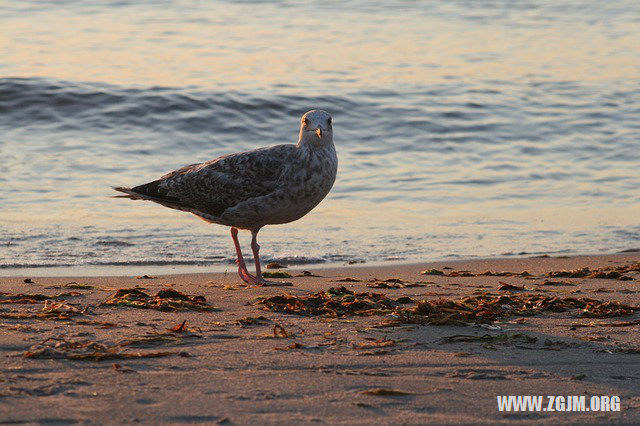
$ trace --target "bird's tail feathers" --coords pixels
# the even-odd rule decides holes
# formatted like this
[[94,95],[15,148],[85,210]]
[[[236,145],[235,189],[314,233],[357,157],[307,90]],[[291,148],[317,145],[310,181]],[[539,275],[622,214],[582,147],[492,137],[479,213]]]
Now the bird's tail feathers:
[[[182,204],[179,200],[163,199],[149,195],[136,192],[131,188],[125,187],[112,187],[114,190],[125,193],[127,195],[120,195],[112,196],[112,198],[125,198],[135,200],[145,200],[155,202],[169,208],[195,213],[198,210],[188,205]],[[143,185],[139,186],[143,188]]]
[[123,187],[112,187],[114,190],[125,193],[127,195],[119,195],[111,196],[111,198],[126,198],[134,200],[140,200],[142,199],[139,195],[132,191],[131,192],[131,188]]

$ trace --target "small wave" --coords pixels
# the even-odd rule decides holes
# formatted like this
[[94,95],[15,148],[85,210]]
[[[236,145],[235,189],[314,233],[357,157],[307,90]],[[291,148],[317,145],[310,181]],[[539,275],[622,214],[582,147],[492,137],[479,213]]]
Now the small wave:
[[95,242],[95,245],[106,246],[123,247],[134,246],[135,244],[124,241],[108,241],[103,240]]
[[333,254],[328,256],[328,260],[333,263],[347,263],[351,264],[362,263],[366,263],[366,259],[362,257],[354,255]]
[[270,94],[264,97],[242,92],[214,92],[203,90],[165,87],[129,88],[97,83],[82,83],[36,78],[0,78],[0,126],[18,126],[57,125],[58,130],[82,130],[95,129],[101,131],[120,130],[124,127],[136,127],[148,130],[190,133],[214,132],[220,134],[238,134],[239,126],[245,135],[273,135],[273,123],[286,123],[292,116],[297,117],[312,107],[331,105],[336,109],[347,112],[356,109],[356,104],[347,97],[338,96],[309,98],[297,96]]
[[315,264],[324,263],[328,260],[318,257],[292,256],[283,256],[281,257],[269,257],[261,259],[263,263],[268,262],[274,262],[289,265],[298,265]]
[[8,269],[37,268],[60,267],[68,267],[77,266],[76,264],[66,263],[0,263],[0,269]]
[[134,260],[132,261],[107,261],[89,262],[88,265],[101,266],[160,266],[183,265],[203,266],[216,264],[215,263],[198,260]]
[[[102,266],[160,266],[183,265],[204,266],[226,264],[235,264],[235,258],[225,258],[212,261],[199,259],[189,260],[144,260],[122,261],[106,261],[90,262],[89,265]],[[300,265],[325,263],[326,259],[318,257],[290,256],[284,256],[282,257],[266,257],[261,259],[262,263],[275,262],[290,265]],[[253,262],[252,257],[245,257],[245,262]]]

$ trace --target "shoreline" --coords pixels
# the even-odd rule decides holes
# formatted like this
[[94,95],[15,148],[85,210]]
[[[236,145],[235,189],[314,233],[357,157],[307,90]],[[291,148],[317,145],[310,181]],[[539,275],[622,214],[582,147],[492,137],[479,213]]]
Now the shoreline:
[[[314,276],[292,277],[293,287],[246,287],[234,273],[155,274],[149,266],[146,279],[133,276],[91,277],[32,277],[32,283],[25,283],[23,277],[2,277],[0,298],[15,297],[0,304],[0,357],[6,361],[0,368],[0,419],[9,422],[148,422],[244,424],[306,423],[313,422],[368,424],[393,423],[565,423],[640,422],[640,377],[635,372],[640,364],[640,312],[619,310],[616,306],[640,306],[640,270],[629,267],[640,264],[640,252],[607,255],[457,260],[374,267],[369,265],[308,269]],[[485,320],[431,325],[435,312],[423,317],[426,323],[398,323],[399,315],[386,311],[364,315],[295,315],[267,308],[264,298],[278,302],[285,294],[304,302],[309,295],[325,293],[331,286],[339,293],[381,294],[402,312],[413,309],[419,300],[474,301],[479,297],[506,298],[493,307],[503,313]],[[496,401],[498,395],[587,395],[619,396],[620,412],[499,412]],[[206,298],[193,300],[196,310],[159,310],[104,304],[126,287],[150,296],[165,291]],[[504,304],[527,298],[546,301],[549,308],[530,315]],[[553,310],[555,305],[589,299],[601,302],[601,312],[573,307]],[[37,294],[54,299],[15,303],[16,298]],[[561,271],[575,271],[577,276],[549,277]],[[283,269],[295,276],[307,267]]]
[[[68,266],[32,266],[25,268],[0,268],[0,278],[19,277],[122,277],[134,275],[144,275],[146,271],[153,269],[157,275],[209,274],[232,273],[236,268],[234,263],[226,264],[200,265],[166,265],[160,264],[138,265],[90,265]],[[291,263],[286,266],[286,270],[317,270],[362,267],[366,268],[409,267],[416,265],[484,261],[498,261],[505,260],[546,258],[587,257],[629,255],[640,253],[640,249],[628,249],[611,253],[564,254],[523,254],[501,255],[482,257],[460,257],[452,255],[450,259],[435,259],[422,261],[414,260],[388,260],[369,262],[356,262],[349,264],[342,262],[328,263]],[[248,265],[253,263],[250,257],[246,258]]]

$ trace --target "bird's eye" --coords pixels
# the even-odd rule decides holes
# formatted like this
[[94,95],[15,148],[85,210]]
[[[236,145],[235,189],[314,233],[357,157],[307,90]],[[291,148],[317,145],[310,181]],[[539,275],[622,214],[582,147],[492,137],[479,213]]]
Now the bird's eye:
[[302,121],[303,121],[303,123],[305,126],[308,125],[309,121],[307,117],[304,117]]
[[332,120],[331,116],[328,120],[328,124],[331,125],[332,124]]

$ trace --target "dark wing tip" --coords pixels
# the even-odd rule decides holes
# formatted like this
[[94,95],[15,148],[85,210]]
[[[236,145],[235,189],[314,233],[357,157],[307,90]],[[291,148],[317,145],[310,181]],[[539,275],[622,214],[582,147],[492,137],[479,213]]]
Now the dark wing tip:
[[154,181],[144,184],[136,186],[130,189],[124,187],[125,191],[122,191],[134,195],[138,194],[158,200],[173,202],[181,202],[178,198],[171,196],[167,194],[167,190],[162,185],[165,179],[159,179]]
[[175,197],[167,195],[166,190],[162,188],[160,184],[164,180],[160,179],[148,183],[136,186],[132,188],[124,187],[112,187],[114,190],[125,193],[127,195],[121,195],[113,196],[113,198],[126,198],[134,200],[147,200],[156,202],[164,205],[171,206],[189,207],[179,199]]
[[118,187],[112,186],[112,189],[126,194],[128,195],[119,195],[111,196],[111,198],[121,198],[138,199],[130,188],[126,187]]

